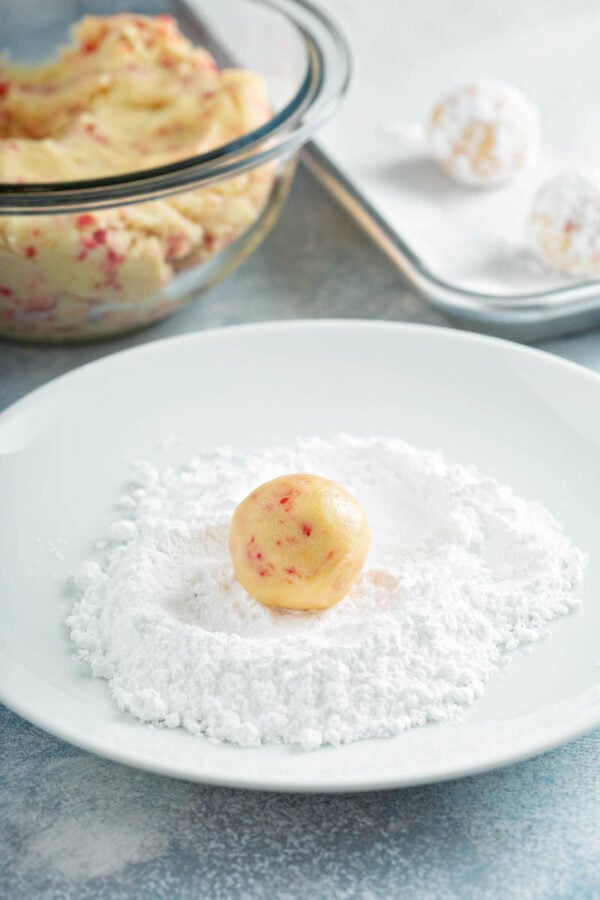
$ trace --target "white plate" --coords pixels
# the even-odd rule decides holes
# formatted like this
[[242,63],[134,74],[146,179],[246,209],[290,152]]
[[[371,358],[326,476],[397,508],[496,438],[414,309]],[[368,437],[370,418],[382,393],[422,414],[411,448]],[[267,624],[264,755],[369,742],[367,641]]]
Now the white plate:
[[[354,790],[421,783],[477,772],[539,753],[600,724],[599,646],[600,620],[600,557],[596,551],[600,522],[600,379],[588,371],[540,352],[492,339],[447,330],[391,323],[308,321],[229,328],[162,341],[111,356],[64,376],[30,395],[0,416],[0,693],[5,703],[29,720],[68,741],[112,759],[160,773],[203,782],[278,790]],[[142,456],[160,464],[185,462],[198,449],[228,442],[238,448],[251,448],[312,434],[330,435],[342,431],[400,437],[418,445],[439,448],[454,461],[469,462],[507,482],[525,497],[539,499],[553,511],[574,541],[591,556],[582,611],[551,626],[551,638],[514,657],[508,672],[492,680],[485,695],[460,725],[434,725],[412,730],[393,739],[365,741],[308,753],[286,747],[246,749],[214,744],[183,731],[152,728],[119,711],[109,697],[106,682],[91,678],[86,667],[74,661],[63,619],[73,600],[64,584],[66,571],[94,555],[93,546],[116,514],[113,505],[127,479],[129,460]]]

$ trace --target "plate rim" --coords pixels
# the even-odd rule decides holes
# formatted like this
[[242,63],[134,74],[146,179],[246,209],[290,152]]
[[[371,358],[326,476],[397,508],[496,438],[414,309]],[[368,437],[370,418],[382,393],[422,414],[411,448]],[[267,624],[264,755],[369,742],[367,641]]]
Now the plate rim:
[[311,318],[269,319],[241,323],[225,324],[204,329],[199,329],[148,341],[108,353],[101,357],[79,365],[31,390],[0,411],[0,425],[10,418],[19,413],[22,406],[40,398],[43,394],[55,391],[62,382],[92,368],[111,364],[113,359],[131,355],[150,353],[166,345],[206,340],[225,334],[284,329],[334,328],[339,327],[349,330],[365,328],[380,331],[394,330],[436,334],[445,338],[470,343],[481,343],[502,347],[508,352],[514,352],[525,357],[542,358],[558,367],[578,372],[594,382],[600,382],[600,373],[584,365],[562,357],[549,351],[512,339],[463,329],[459,327],[385,319],[372,319],[356,317],[309,317]]
[[[439,764],[422,775],[345,776],[341,774],[334,780],[323,781],[323,775],[294,778],[287,774],[255,772],[251,778],[199,770],[182,763],[174,764],[141,756],[133,750],[121,750],[80,734],[72,726],[53,721],[52,716],[19,700],[19,691],[0,683],[0,702],[27,721],[54,736],[82,749],[113,761],[157,774],[198,783],[264,791],[315,793],[352,792],[399,788],[450,780],[492,770],[545,753],[600,726],[600,685],[582,691],[573,697],[520,716],[513,716],[507,721],[527,723],[530,731],[537,719],[551,716],[560,724],[542,739],[509,752],[501,743],[496,750],[474,764]],[[31,391],[0,412],[0,438],[3,427],[24,409],[61,390],[64,382],[79,378],[84,370],[112,365],[115,357],[150,355],[164,346],[207,341],[252,332],[269,332],[326,330],[388,332],[435,335],[443,339],[468,344],[500,345],[504,352],[542,361],[547,365],[575,373],[600,387],[600,374],[582,365],[537,348],[525,346],[500,338],[427,324],[353,318],[271,320],[216,327],[150,341],[114,352],[75,368]],[[20,668],[0,650],[0,664]],[[575,707],[569,720],[559,713],[565,706]]]
[[[193,771],[184,764],[175,764],[139,756],[133,751],[121,751],[111,746],[107,748],[98,741],[86,738],[70,726],[62,727],[50,718],[36,711],[33,715],[16,700],[12,702],[9,692],[0,690],[0,702],[26,721],[53,736],[85,751],[113,762],[139,770],[187,782],[213,786],[275,793],[328,794],[364,792],[407,788],[455,780],[497,770],[545,754],[597,729],[600,725],[600,687],[594,687],[576,696],[577,702],[584,707],[575,728],[563,724],[551,737],[532,746],[507,753],[500,749],[486,759],[475,764],[449,764],[431,768],[426,775],[371,777],[352,776],[335,780],[328,776],[310,776],[310,780],[304,780],[272,772],[265,776],[260,770],[250,778],[207,771]],[[535,712],[510,719],[511,723],[528,723],[530,731],[534,728],[536,720],[551,717],[560,722],[562,718],[561,713],[573,700],[569,699],[551,705]],[[203,740],[199,736],[189,735],[190,740]],[[135,722],[135,726],[143,727],[145,723]],[[383,741],[401,737],[376,739]],[[234,748],[241,752],[245,748]]]

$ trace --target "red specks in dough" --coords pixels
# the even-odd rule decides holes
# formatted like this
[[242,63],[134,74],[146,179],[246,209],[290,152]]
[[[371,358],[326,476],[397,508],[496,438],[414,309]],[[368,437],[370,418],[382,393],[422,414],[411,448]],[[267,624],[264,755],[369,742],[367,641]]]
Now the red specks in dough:
[[126,256],[118,253],[108,246],[106,251],[107,255],[107,262],[109,266],[117,266],[121,264],[126,260]]
[[167,239],[167,246],[166,259],[170,260],[174,258],[179,258],[184,255],[186,248],[186,243],[187,243],[185,235],[178,233],[173,235],[169,235]]
[[25,253],[26,257],[31,258],[35,256],[37,252],[35,247],[31,245],[30,245],[25,248]]
[[[82,237],[81,242],[83,246],[77,257],[78,261],[82,261],[87,257],[87,252],[104,246],[106,253],[104,264],[107,282],[105,286],[109,287],[113,289],[120,290],[121,286],[114,283],[114,275],[112,270],[121,264],[126,260],[126,255],[118,253],[112,248],[107,245],[107,229],[100,228]],[[82,227],[92,224],[95,220],[90,216],[79,216],[78,221],[83,219]],[[99,283],[98,287],[103,286]]]
[[279,500],[279,503],[283,508],[286,513],[291,511],[293,507],[295,499],[301,495],[301,491],[295,488],[290,487]]
[[262,551],[258,547],[256,544],[256,539],[253,534],[249,539],[246,544],[246,555],[249,561],[253,562],[262,560],[264,555]]
[[96,142],[100,144],[107,145],[110,143],[107,138],[98,131],[96,123],[92,122],[85,123],[85,130]]
[[84,228],[94,224],[95,220],[94,216],[90,214],[82,214],[76,217],[76,224],[77,228]]
[[43,296],[29,299],[26,304],[26,308],[27,312],[47,312],[55,308],[57,304],[57,300],[53,297]]
[[11,85],[9,81],[0,81],[0,97],[2,97],[6,96],[9,90]]
[[309,538],[312,532],[312,526],[306,523],[303,523],[301,527],[302,533]]
[[12,296],[12,292],[13,293],[11,289],[6,287],[0,286],[0,296],[8,297]]

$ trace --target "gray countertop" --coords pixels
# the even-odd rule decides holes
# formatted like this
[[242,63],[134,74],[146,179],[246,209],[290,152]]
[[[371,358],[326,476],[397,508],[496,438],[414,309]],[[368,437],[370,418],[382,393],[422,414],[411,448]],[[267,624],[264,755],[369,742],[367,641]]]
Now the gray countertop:
[[[600,897],[600,731],[544,756],[485,775],[427,787],[349,796],[270,795],[193,785],[129,769],[65,745],[0,706],[0,896],[8,898],[287,898],[306,897],[329,898],[585,898]],[[187,331],[242,322],[305,317],[360,317],[449,324],[406,287],[393,267],[302,169],[280,223],[261,248],[237,273],[186,309],[137,335],[94,345],[52,348],[0,343],[0,409],[53,377],[116,350]],[[600,330],[546,342],[544,348],[600,371]]]

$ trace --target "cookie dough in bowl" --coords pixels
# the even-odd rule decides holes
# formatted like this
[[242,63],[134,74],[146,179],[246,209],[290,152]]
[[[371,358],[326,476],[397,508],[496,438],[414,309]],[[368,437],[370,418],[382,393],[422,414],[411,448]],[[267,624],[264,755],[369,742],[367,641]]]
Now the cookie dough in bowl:
[[[295,166],[295,154],[279,152],[277,141],[292,107],[297,115],[309,104],[305,84],[283,111],[272,100],[268,80],[250,69],[218,66],[210,52],[184,35],[171,15],[144,16],[125,13],[108,16],[86,16],[71,29],[71,42],[49,61],[31,65],[14,62],[10,56],[0,57],[0,334],[42,340],[76,340],[118,333],[160,318],[230,271],[257,245],[274,222],[286,196]],[[8,190],[16,200],[6,215],[2,199]]]

